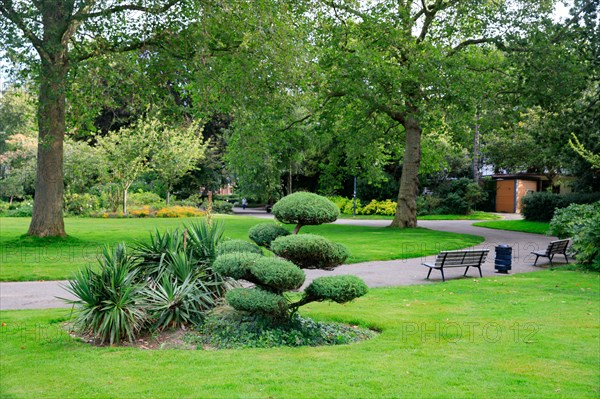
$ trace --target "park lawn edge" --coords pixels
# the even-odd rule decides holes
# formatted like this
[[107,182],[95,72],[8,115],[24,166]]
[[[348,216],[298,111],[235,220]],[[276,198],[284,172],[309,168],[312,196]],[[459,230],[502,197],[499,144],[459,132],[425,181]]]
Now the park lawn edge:
[[600,373],[597,367],[597,354],[600,350],[598,319],[600,315],[600,275],[596,273],[556,269],[479,279],[461,278],[444,283],[375,289],[365,296],[345,305],[318,303],[306,305],[301,313],[318,321],[334,321],[376,329],[382,333],[373,339],[350,345],[318,347],[223,350],[147,350],[119,347],[96,347],[74,340],[59,325],[68,317],[69,309],[0,311],[2,339],[0,343],[0,363],[3,374],[0,397],[185,397],[201,395],[205,397],[276,397],[280,398],[347,397],[413,397],[597,397],[600,393]]
[[485,221],[473,223],[473,226],[502,230],[522,232],[534,234],[547,235],[550,227],[549,223],[523,220],[501,220],[499,221]]

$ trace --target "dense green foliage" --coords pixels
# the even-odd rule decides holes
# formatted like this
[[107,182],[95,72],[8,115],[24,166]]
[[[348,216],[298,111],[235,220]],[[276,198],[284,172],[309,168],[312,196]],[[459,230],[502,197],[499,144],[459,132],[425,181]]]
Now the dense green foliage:
[[249,252],[258,254],[262,254],[262,250],[255,244],[249,242],[245,240],[237,239],[223,241],[217,248],[217,254],[222,255],[227,253],[244,252]]
[[578,264],[587,269],[596,271],[600,271],[600,201],[593,204],[573,204],[561,209],[556,210],[550,224],[550,233],[561,238],[572,238],[573,242],[572,249],[577,259]]
[[591,218],[587,219],[577,228],[573,236],[573,243],[572,247],[576,257],[578,264],[585,268],[596,272],[600,272],[600,212],[596,212]]
[[[466,215],[474,211],[481,204],[486,200],[487,194],[478,184],[467,178],[446,181],[438,185],[432,194],[420,196],[416,199],[417,212],[418,216],[443,214]],[[365,205],[361,204],[360,200],[357,200],[356,210],[352,199],[348,199],[338,196],[328,198],[338,206],[342,214],[353,214],[355,209],[357,215],[381,215],[394,216],[396,213],[397,202],[389,200],[372,200]]]
[[289,195],[281,199],[273,206],[272,213],[279,222],[297,225],[295,232],[297,232],[301,226],[312,225],[316,225],[334,222],[339,216],[339,210],[337,206],[325,197],[320,196],[316,194],[305,192],[299,192]]
[[481,203],[486,199],[487,195],[478,184],[469,179],[463,178],[456,180],[452,180],[441,185],[438,189],[435,194],[440,200],[440,204],[436,212],[443,214],[467,214],[471,211],[476,209],[477,205]]
[[299,235],[292,235],[280,237],[271,243],[271,250],[277,255],[289,260],[300,267],[308,269],[321,269],[330,270],[340,265],[347,260],[349,256],[349,252],[345,246],[341,244],[332,242],[324,237],[313,234],[303,234]]
[[319,277],[311,282],[304,292],[305,297],[318,301],[328,300],[339,303],[344,303],[363,296],[368,292],[368,288],[364,282],[358,277],[350,275],[340,275],[336,276]]
[[254,226],[249,229],[248,234],[249,238],[254,241],[257,245],[269,248],[272,242],[277,238],[281,236],[285,236],[291,234],[288,230],[276,224],[270,223],[261,223]]
[[534,221],[549,222],[552,218],[556,209],[564,208],[572,204],[585,204],[594,202],[600,200],[600,192],[586,194],[584,193],[572,193],[563,195],[546,192],[534,192],[526,195],[522,200],[522,213],[526,220]]
[[201,347],[208,347],[218,349],[267,348],[286,346],[291,347],[333,345],[347,344],[360,341],[374,337],[376,333],[367,329],[335,323],[325,322],[319,322],[297,315],[284,322],[273,323],[272,319],[258,315],[252,315],[235,312],[224,313],[220,312],[216,313],[207,317],[199,328],[199,334],[192,334],[185,340]]
[[562,239],[572,237],[582,223],[591,218],[600,212],[600,201],[593,204],[572,204],[564,208],[556,209],[550,223],[549,233]]

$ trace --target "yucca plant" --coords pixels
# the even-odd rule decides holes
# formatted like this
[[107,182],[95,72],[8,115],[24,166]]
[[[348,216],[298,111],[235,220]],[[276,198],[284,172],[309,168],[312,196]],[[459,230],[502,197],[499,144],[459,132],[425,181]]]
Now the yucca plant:
[[175,253],[183,249],[185,240],[184,233],[176,229],[173,231],[167,231],[163,233],[157,230],[150,234],[150,240],[147,242],[141,241],[136,243],[134,249],[135,257],[139,260],[140,278],[151,279],[154,281],[160,281],[168,265],[165,261],[165,257],[167,252]]
[[205,288],[201,280],[190,275],[182,282],[175,278],[171,278],[165,275],[157,286],[152,289],[146,289],[145,294],[148,305],[148,311],[153,323],[154,328],[160,330],[171,327],[194,324],[198,323],[202,318],[202,312],[213,308],[216,304],[216,300],[210,291]]
[[124,337],[130,341],[134,340],[136,333],[143,327],[146,317],[142,287],[136,281],[137,268],[135,259],[129,255],[125,244],[120,244],[112,249],[107,246],[103,248],[102,254],[97,258],[100,268],[95,272],[90,265],[82,269],[67,283],[66,289],[75,296],[77,300],[65,300],[77,307],[74,325],[79,331],[85,334],[91,334],[102,343],[119,344]]
[[196,258],[199,259],[198,267],[202,270],[205,276],[204,280],[210,288],[215,296],[222,297],[226,290],[227,285],[231,283],[232,279],[227,279],[215,272],[212,266],[218,254],[218,245],[223,241],[224,226],[222,221],[213,221],[209,224],[203,219],[198,222],[193,222],[185,225],[188,239],[187,243]]
[[213,221],[211,225],[201,219],[199,222],[194,222],[184,225],[189,240],[187,244],[190,245],[196,256],[205,263],[209,264],[213,263],[218,253],[217,248],[223,238],[224,228],[222,221]]

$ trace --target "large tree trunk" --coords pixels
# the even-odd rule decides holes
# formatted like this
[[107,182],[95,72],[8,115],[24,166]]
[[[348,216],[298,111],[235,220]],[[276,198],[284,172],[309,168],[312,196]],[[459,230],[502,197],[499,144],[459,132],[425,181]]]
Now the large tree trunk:
[[63,174],[63,144],[65,128],[65,102],[66,80],[68,65],[63,57],[51,61],[42,58],[40,74],[40,85],[38,114],[39,136],[37,156],[37,168],[33,214],[28,234],[40,237],[51,236],[65,236],[63,216],[63,193],[64,189]]
[[406,141],[401,179],[395,216],[390,226],[402,228],[417,226],[416,211],[416,200],[418,192],[418,175],[420,163],[421,147],[421,129],[417,120],[409,117],[404,124],[406,135]]

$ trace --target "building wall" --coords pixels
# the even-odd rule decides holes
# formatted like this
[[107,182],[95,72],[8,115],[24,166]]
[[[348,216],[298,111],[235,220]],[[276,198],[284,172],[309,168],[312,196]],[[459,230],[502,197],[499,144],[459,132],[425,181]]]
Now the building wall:
[[521,199],[529,192],[537,192],[537,185],[538,185],[536,181],[522,180],[517,180],[517,184],[516,213],[521,213]]
[[496,187],[496,211],[498,212],[515,213],[515,180],[498,180]]

